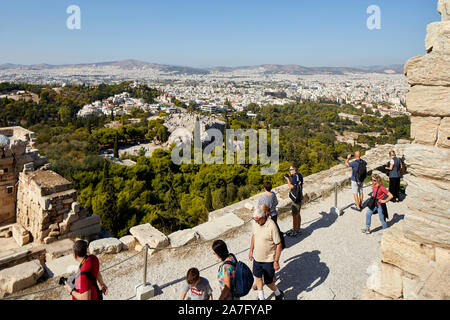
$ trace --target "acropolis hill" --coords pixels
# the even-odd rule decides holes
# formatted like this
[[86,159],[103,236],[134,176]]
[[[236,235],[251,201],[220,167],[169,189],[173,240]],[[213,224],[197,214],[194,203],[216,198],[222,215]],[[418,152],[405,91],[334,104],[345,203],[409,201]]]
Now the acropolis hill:
[[[348,186],[351,171],[342,164],[305,178],[304,189],[304,208],[302,212],[302,236],[297,239],[288,239],[280,260],[280,270],[277,274],[277,284],[285,293],[287,299],[450,299],[450,87],[450,0],[440,0],[437,5],[443,21],[431,23],[428,27],[424,55],[410,59],[405,66],[405,74],[411,86],[407,98],[407,106],[412,115],[411,136],[414,143],[379,146],[367,152],[363,157],[368,163],[368,172],[382,171],[389,159],[388,152],[394,150],[406,163],[408,172],[402,179],[407,183],[406,197],[401,203],[388,203],[390,215],[387,229],[381,233],[377,219],[373,219],[374,231],[371,235],[360,234],[365,215],[348,209],[354,200]],[[142,247],[146,244],[162,250],[150,250],[147,280],[154,286],[153,299],[178,299],[187,269],[197,267],[202,275],[210,280],[216,300],[220,292],[216,280],[218,261],[211,252],[212,239],[222,238],[238,258],[249,265],[248,254],[251,233],[249,221],[260,194],[209,214],[209,221],[194,228],[180,231],[167,236],[148,224],[132,227],[129,234],[121,239],[107,238],[90,242],[90,252],[99,255],[105,280],[109,286],[109,294],[105,299],[135,299],[135,286],[142,283],[143,257]],[[50,245],[42,250],[45,258],[31,256],[32,250],[25,251],[15,248],[7,255],[0,255],[0,292],[6,296],[47,289],[56,286],[58,277],[72,272],[76,264],[70,254],[70,239],[58,240],[68,232],[63,223],[71,224],[70,217],[77,214],[77,219],[84,219],[70,203],[46,201],[25,199],[36,199],[35,195],[54,199],[53,194],[72,194],[62,180],[55,184],[63,189],[45,188],[44,180],[34,176],[37,171],[21,168],[17,198],[17,210],[25,203],[36,204],[38,212],[57,210],[46,219],[35,218],[46,216],[29,209],[30,220],[19,218],[21,210],[11,211],[12,205],[2,214],[8,222],[16,222],[11,233],[19,244],[31,238],[49,242],[48,238],[56,237]],[[290,228],[288,186],[284,185],[275,189],[279,201],[280,227],[283,231]],[[24,296],[18,299],[70,299],[65,291],[57,287],[53,290]],[[8,184],[2,184],[1,201],[11,201],[13,197],[7,187],[13,186],[12,164],[8,164]],[[333,193],[336,184],[339,188],[338,208],[343,209],[343,216],[334,208]],[[50,279],[35,285],[45,270]],[[58,235],[52,229],[50,223],[59,225]],[[243,299],[256,299],[256,295],[251,292]],[[49,190],[49,194],[36,192],[32,190]],[[22,261],[17,264],[18,258],[30,257]],[[370,190],[365,189],[365,198]]]

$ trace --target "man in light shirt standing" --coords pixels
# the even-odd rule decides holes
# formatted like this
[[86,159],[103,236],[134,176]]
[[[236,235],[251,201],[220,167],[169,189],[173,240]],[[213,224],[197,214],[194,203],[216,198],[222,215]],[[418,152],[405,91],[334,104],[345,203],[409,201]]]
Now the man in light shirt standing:
[[275,300],[282,300],[284,297],[284,293],[275,286],[275,271],[280,270],[279,261],[282,249],[282,246],[279,232],[273,220],[268,218],[264,211],[261,207],[258,207],[253,214],[253,231],[249,254],[249,260],[253,262],[253,272],[258,292],[258,300],[265,300],[263,286],[265,283],[275,294]]

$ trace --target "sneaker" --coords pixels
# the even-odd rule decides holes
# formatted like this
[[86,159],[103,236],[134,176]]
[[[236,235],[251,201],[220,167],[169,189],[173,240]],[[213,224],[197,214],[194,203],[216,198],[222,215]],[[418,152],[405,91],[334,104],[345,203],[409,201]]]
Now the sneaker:
[[284,292],[280,290],[280,295],[276,296],[275,295],[275,300],[284,300]]
[[368,234],[372,233],[371,232],[369,228],[363,228],[365,229],[361,229],[362,233]]

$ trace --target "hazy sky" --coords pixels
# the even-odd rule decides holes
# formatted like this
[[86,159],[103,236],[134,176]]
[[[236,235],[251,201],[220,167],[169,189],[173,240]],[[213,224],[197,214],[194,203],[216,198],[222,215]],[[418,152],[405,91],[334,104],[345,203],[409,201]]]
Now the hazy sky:
[[[278,0],[274,1],[234,0],[219,1],[209,0],[130,0],[126,1],[112,0],[18,0],[10,1],[0,0],[0,63],[36,64],[41,63],[57,64],[97,62],[127,59],[135,59],[157,63],[193,66],[236,66],[266,64],[298,64],[306,66],[349,66],[403,64],[411,57],[425,53],[424,44],[427,24],[440,20],[436,0]],[[70,15],[65,10],[71,5],[79,5],[81,12],[81,30],[69,30],[65,24]],[[381,10],[381,30],[368,30],[366,23],[370,15],[366,11],[370,5],[378,5]]]

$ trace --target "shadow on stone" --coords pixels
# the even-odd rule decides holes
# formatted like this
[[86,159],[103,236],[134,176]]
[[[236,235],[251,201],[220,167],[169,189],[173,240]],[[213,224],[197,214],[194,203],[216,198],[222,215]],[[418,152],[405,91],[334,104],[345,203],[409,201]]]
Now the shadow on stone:
[[294,237],[285,237],[286,249],[296,244],[309,236],[316,230],[322,228],[327,228],[331,226],[338,218],[338,214],[335,212],[328,213],[324,212],[320,212],[319,214],[321,217],[314,220],[314,222],[310,224],[305,228],[301,228],[301,235]]
[[[392,227],[395,224],[403,220],[405,216],[403,215],[405,214],[400,215],[400,214],[395,213],[391,220],[387,221],[388,228]],[[381,226],[380,226],[370,231],[373,233],[377,232],[383,229],[382,228]]]
[[304,291],[309,292],[323,283],[326,279],[330,271],[326,264],[320,261],[320,250],[315,250],[311,252],[306,252],[288,259],[283,262],[287,263],[277,274],[277,279],[279,279],[277,286],[280,290],[284,291],[286,301],[287,300],[297,300],[300,293]]

